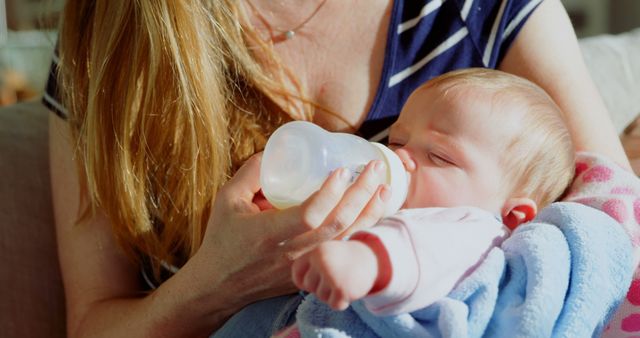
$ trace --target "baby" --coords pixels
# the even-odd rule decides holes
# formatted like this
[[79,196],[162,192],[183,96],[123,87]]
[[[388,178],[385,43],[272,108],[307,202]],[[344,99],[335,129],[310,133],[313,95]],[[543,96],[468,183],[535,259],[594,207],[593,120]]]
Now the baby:
[[539,209],[559,198],[571,181],[574,173],[574,150],[559,108],[543,90],[529,81],[500,71],[485,69],[466,69],[445,74],[431,80],[419,88],[409,97],[398,119],[390,128],[389,145],[400,157],[410,177],[408,196],[402,210],[394,216],[382,220],[374,227],[354,234],[346,241],[329,241],[296,260],[292,268],[292,279],[298,287],[311,293],[335,310],[344,310],[353,301],[362,299],[368,310],[375,314],[386,315],[411,312],[429,305],[448,294],[460,279],[469,274],[491,248],[501,242],[513,228],[534,218]]

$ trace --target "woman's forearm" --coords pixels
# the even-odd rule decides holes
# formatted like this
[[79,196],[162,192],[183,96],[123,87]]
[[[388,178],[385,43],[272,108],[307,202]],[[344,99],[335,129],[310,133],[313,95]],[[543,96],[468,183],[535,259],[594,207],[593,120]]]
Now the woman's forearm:
[[500,65],[500,69],[526,78],[540,85],[554,100],[562,110],[565,122],[571,134],[576,150],[602,154],[612,159],[622,167],[630,169],[630,165],[608,114],[607,109],[598,92],[597,88],[591,79],[582,57],[581,52],[569,19],[559,0],[543,1],[527,21]]
[[[151,293],[138,297],[109,299],[95,302],[85,311],[82,318],[77,318],[75,328],[70,327],[69,337],[205,337],[224,324],[225,320],[238,309],[230,306],[224,295],[228,293],[220,287],[213,287],[217,282],[212,280],[207,287],[207,295],[197,290],[205,290],[199,286],[198,278],[190,273],[190,268],[186,267],[175,275]],[[219,297],[210,297],[215,293]]]

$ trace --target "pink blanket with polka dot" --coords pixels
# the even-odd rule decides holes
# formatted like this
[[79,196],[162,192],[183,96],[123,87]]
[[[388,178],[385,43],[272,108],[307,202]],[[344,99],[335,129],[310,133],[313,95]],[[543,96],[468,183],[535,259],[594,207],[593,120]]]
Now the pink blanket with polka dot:
[[621,167],[604,157],[589,153],[579,153],[576,164],[576,176],[565,200],[584,204],[602,210],[620,223],[630,237],[634,250],[634,261],[636,269],[632,283],[625,299],[603,333],[603,337],[640,337],[640,270],[637,265],[640,261],[640,179],[633,173]]

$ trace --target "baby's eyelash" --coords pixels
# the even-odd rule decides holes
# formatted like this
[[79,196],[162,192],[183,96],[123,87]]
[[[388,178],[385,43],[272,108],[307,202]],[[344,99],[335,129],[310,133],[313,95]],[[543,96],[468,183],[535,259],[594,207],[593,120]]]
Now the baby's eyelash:
[[433,152],[429,152],[428,154],[427,152],[427,157],[433,162],[437,164],[444,165],[456,165],[452,161],[444,157],[434,153]]

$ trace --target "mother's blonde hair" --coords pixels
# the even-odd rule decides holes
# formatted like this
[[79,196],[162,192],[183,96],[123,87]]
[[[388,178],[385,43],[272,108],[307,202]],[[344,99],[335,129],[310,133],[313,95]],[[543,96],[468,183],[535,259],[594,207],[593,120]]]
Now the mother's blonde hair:
[[85,212],[99,206],[110,217],[116,237],[129,254],[147,254],[171,264],[178,264],[197,250],[201,242],[216,192],[246,158],[263,148],[267,137],[277,126],[290,119],[310,119],[309,113],[297,113],[286,89],[295,82],[279,64],[269,45],[257,37],[256,32],[241,25],[242,14],[235,0],[183,1],[136,0],[128,1],[94,0],[68,0],[64,12],[59,36],[60,59],[59,79],[64,105],[68,108],[81,176],[85,178],[88,195]]

